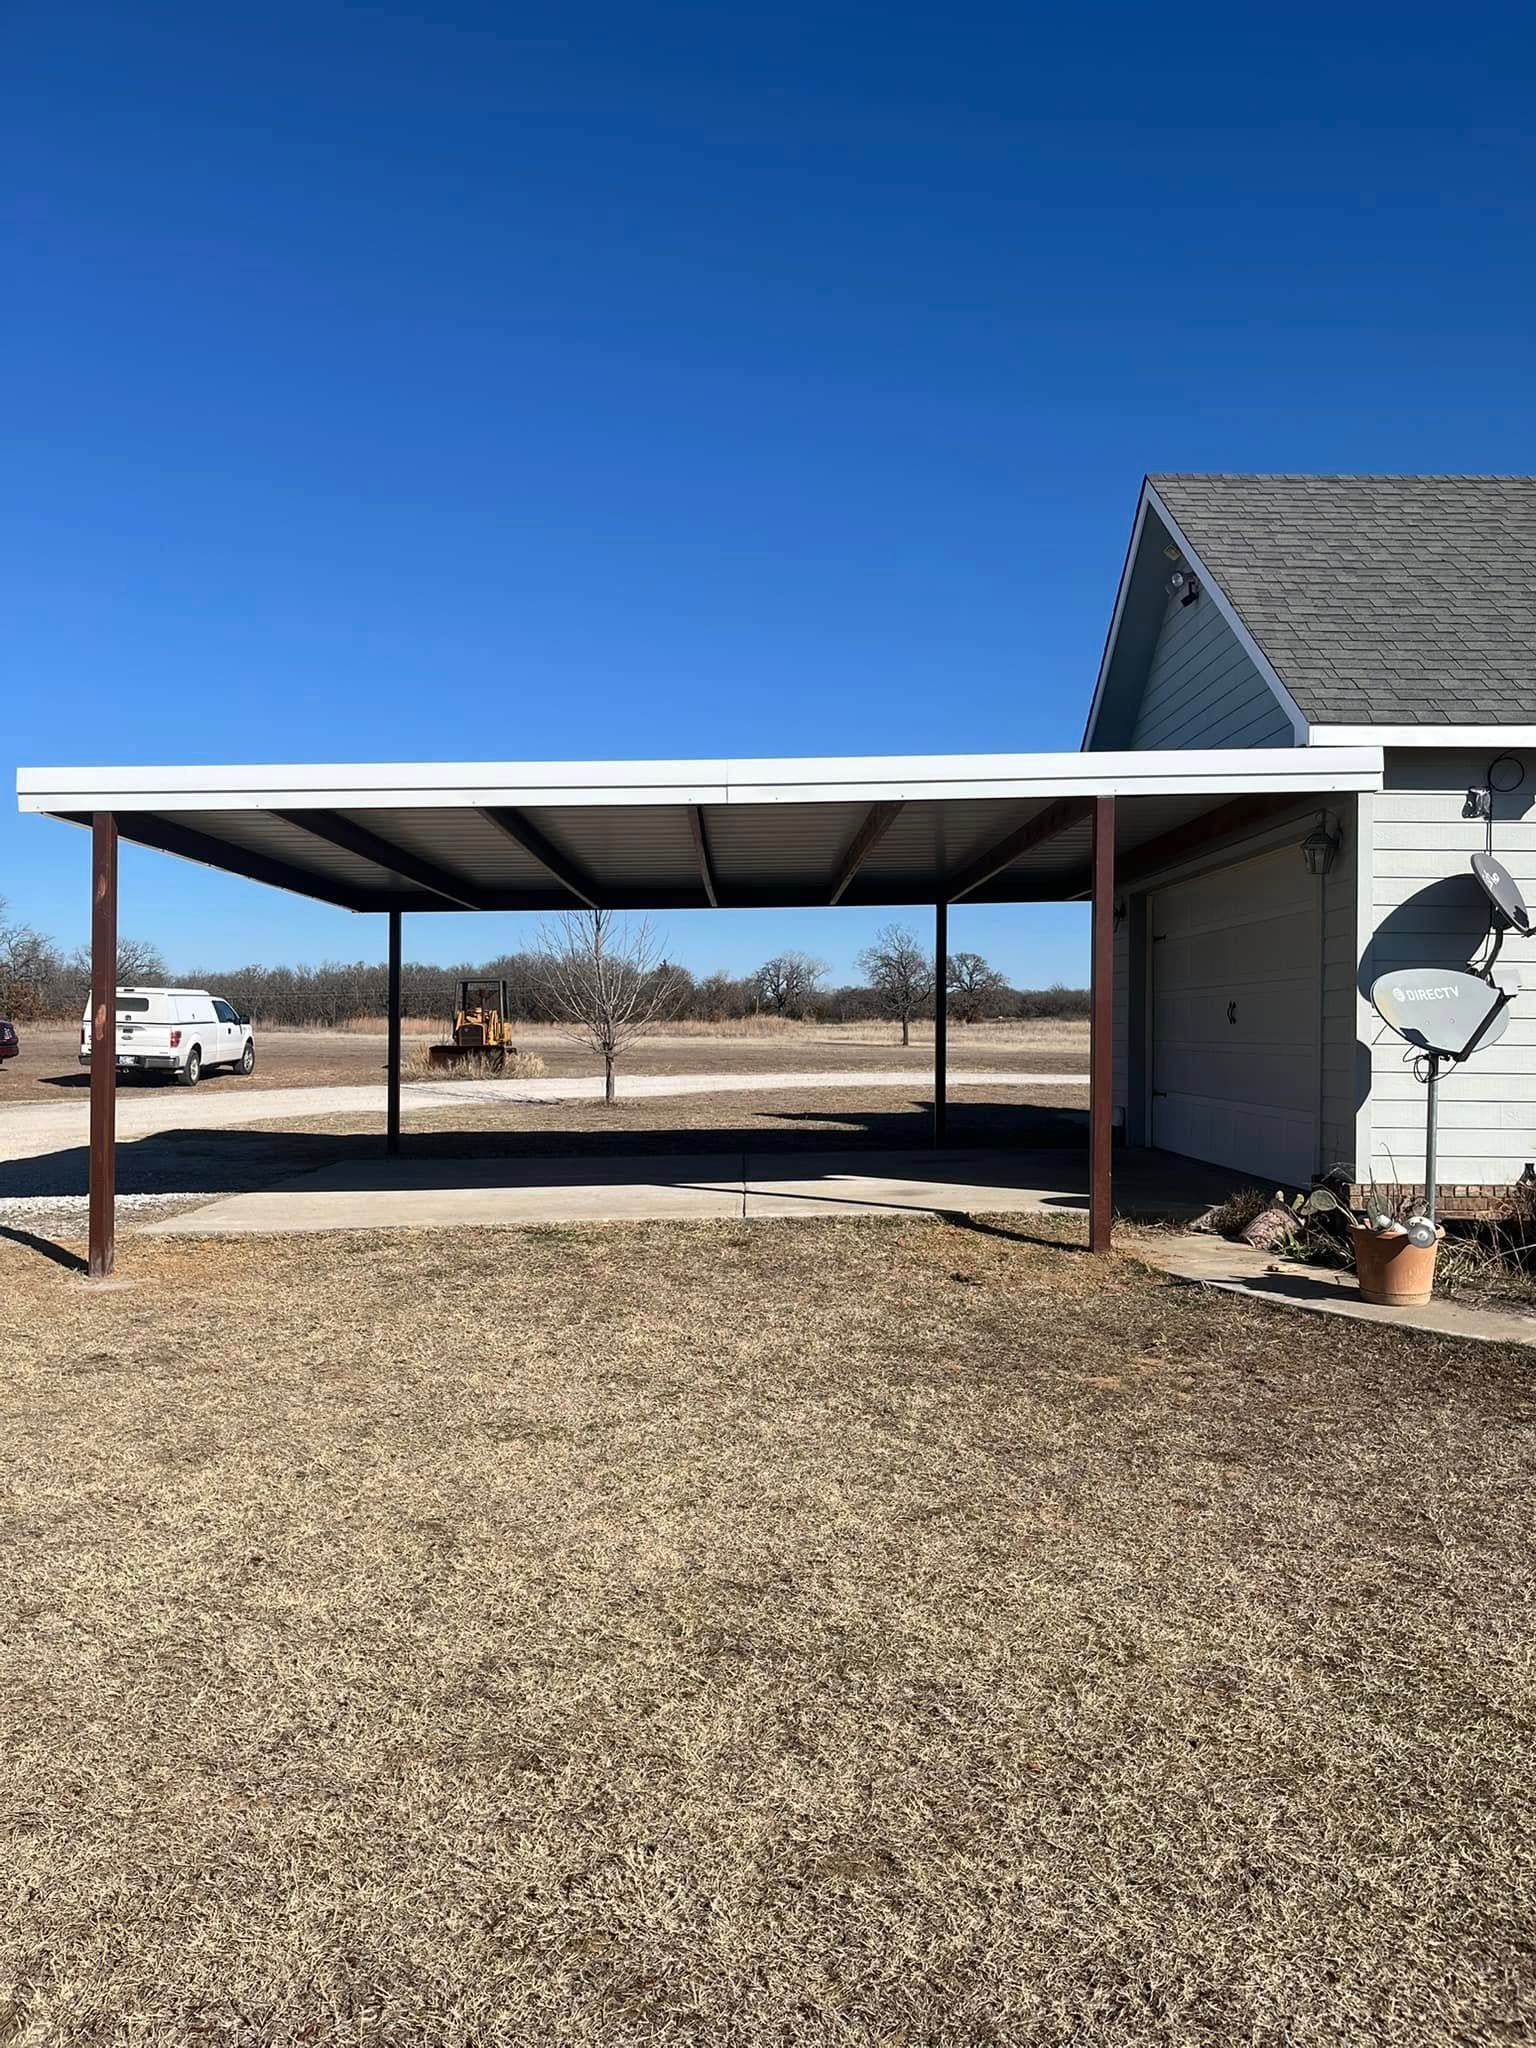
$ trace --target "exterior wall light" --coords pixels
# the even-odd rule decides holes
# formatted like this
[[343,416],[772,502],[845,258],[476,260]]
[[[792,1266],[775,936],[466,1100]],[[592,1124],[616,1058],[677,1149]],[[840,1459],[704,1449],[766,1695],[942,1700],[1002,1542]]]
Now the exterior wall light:
[[1301,844],[1301,852],[1310,873],[1317,877],[1325,877],[1333,866],[1341,845],[1341,835],[1337,830],[1329,831],[1326,813],[1320,813],[1316,824]]

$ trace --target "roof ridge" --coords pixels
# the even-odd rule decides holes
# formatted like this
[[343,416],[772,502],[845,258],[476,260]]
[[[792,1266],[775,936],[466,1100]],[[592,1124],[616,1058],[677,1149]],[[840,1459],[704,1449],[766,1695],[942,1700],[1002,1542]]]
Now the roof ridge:
[[1155,486],[1161,481],[1211,482],[1230,481],[1252,483],[1275,482],[1325,483],[1397,483],[1408,482],[1536,484],[1536,473],[1508,472],[1330,472],[1219,471],[1166,472],[1147,472],[1149,482]]

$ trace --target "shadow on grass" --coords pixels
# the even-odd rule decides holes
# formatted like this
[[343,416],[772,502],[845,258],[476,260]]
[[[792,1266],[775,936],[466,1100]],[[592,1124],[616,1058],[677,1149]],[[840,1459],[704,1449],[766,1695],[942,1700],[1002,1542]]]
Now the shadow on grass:
[[[1018,1244],[1087,1255],[1089,1246],[1083,1241],[1002,1225],[979,1213],[941,1210],[937,1212],[942,1222],[953,1228]],[[1086,1197],[1075,1195],[1057,1195],[1052,1198],[1053,1210],[1080,1212],[1088,1207]]]
[[84,1275],[89,1271],[86,1259],[62,1246],[33,1232],[14,1226],[0,1226],[0,1239],[17,1245],[73,1273]]

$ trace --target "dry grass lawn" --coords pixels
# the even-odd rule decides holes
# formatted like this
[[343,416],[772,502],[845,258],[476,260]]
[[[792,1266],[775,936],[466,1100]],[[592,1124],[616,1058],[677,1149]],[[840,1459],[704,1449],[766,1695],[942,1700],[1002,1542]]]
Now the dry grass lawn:
[[[753,1029],[673,1025],[640,1041],[624,1055],[622,1074],[774,1073],[825,1070],[910,1069],[917,1077],[932,1072],[932,1024],[915,1025],[912,1046],[903,1050],[894,1024],[816,1025],[760,1018]],[[386,1042],[382,1024],[375,1030],[347,1028],[334,1031],[257,1029],[258,1066],[254,1081],[220,1072],[206,1074],[201,1086],[209,1090],[378,1083],[385,1072]],[[1070,1019],[951,1027],[948,1043],[949,1066],[1018,1071],[1087,1072],[1087,1023]],[[78,1064],[78,1023],[20,1026],[21,1055],[0,1070],[0,1115],[8,1102],[65,1100],[88,1085],[87,1071]],[[602,1062],[551,1026],[521,1026],[517,1042],[539,1056],[551,1077],[598,1074]],[[430,1039],[443,1036],[443,1025],[412,1024],[404,1031],[403,1048],[407,1062],[423,1058]],[[173,1086],[157,1076],[130,1081],[131,1088]]]
[[122,1290],[96,1292],[34,1254],[0,1243],[6,1559],[0,1649],[8,1849],[0,1882],[0,2038],[13,2048],[109,2043],[590,2043],[1153,2044],[1478,2044],[1532,2039],[1535,1737],[1531,1600],[1532,1356],[1266,1312],[1002,1229],[814,1223],[124,1245]]

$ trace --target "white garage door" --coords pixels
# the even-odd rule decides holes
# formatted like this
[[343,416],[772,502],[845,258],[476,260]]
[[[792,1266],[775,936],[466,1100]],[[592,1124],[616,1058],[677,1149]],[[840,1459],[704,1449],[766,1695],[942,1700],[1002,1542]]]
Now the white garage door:
[[1305,1185],[1316,1167],[1318,1142],[1320,887],[1293,846],[1156,893],[1150,901],[1152,1141],[1157,1146],[1276,1181]]

